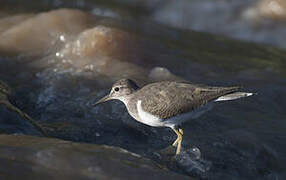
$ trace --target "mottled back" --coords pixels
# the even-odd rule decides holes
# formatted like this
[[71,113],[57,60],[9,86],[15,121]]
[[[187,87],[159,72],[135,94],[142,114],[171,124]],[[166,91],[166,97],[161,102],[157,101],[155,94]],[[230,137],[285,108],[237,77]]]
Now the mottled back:
[[[184,113],[194,110],[204,105],[208,102],[216,99],[221,96],[237,91],[240,87],[211,87],[186,83],[170,81],[164,81],[166,82],[154,83],[145,86],[134,93],[133,98],[135,98],[133,102],[136,102],[136,98],[137,99],[142,101],[142,106],[143,110],[148,112],[160,118],[164,119],[168,118]],[[140,93],[143,91],[145,93]]]

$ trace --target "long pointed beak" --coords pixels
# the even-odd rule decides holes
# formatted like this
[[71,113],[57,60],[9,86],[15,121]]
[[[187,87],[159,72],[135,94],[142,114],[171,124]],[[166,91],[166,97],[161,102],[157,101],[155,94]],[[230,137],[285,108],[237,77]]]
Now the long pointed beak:
[[93,106],[97,106],[97,105],[112,99],[110,98],[109,94],[105,96],[99,100],[95,103],[94,102]]

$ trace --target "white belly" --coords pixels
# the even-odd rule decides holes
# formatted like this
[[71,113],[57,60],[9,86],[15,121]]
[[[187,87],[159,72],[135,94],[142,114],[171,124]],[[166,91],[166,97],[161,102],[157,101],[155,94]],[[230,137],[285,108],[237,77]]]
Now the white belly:
[[142,106],[141,105],[142,101],[138,99],[137,106],[138,115],[140,119],[136,119],[142,123],[152,126],[158,127],[160,126],[173,127],[182,123],[190,119],[198,118],[201,115],[205,112],[211,109],[212,105],[212,103],[210,103],[202,107],[187,113],[185,113],[166,119],[162,119],[147,112],[143,110]]
[[145,111],[143,109],[141,105],[142,101],[140,100],[138,100],[137,104],[137,108],[139,119],[140,117],[139,121],[145,124],[152,126],[164,126],[164,124],[162,120],[161,118],[160,120],[160,118],[153,115],[152,114]]

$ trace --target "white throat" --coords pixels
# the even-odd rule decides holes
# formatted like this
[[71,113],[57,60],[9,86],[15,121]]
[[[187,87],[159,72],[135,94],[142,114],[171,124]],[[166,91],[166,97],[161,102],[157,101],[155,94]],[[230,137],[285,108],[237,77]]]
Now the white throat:
[[127,105],[129,100],[128,96],[121,96],[123,97],[119,97],[113,98],[119,100],[125,104],[126,107]]

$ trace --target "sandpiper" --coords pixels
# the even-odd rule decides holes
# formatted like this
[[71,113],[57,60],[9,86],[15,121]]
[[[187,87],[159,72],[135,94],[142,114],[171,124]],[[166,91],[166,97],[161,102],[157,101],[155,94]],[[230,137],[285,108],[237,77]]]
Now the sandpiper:
[[185,82],[173,81],[163,81],[149,84],[141,88],[140,89],[133,80],[127,79],[121,79],[114,84],[109,94],[102,98],[93,105],[95,106],[106,101],[116,99],[122,101],[125,105],[129,113],[135,120],[153,127],[170,127],[177,135],[177,139],[173,142],[172,146],[177,146],[176,154],[179,154],[181,150],[181,146],[183,131],[180,125],[187,120],[197,118],[205,112],[211,109],[211,108],[216,102],[232,100],[253,95],[253,93],[239,92],[242,87],[213,87],[202,85],[193,84]]

